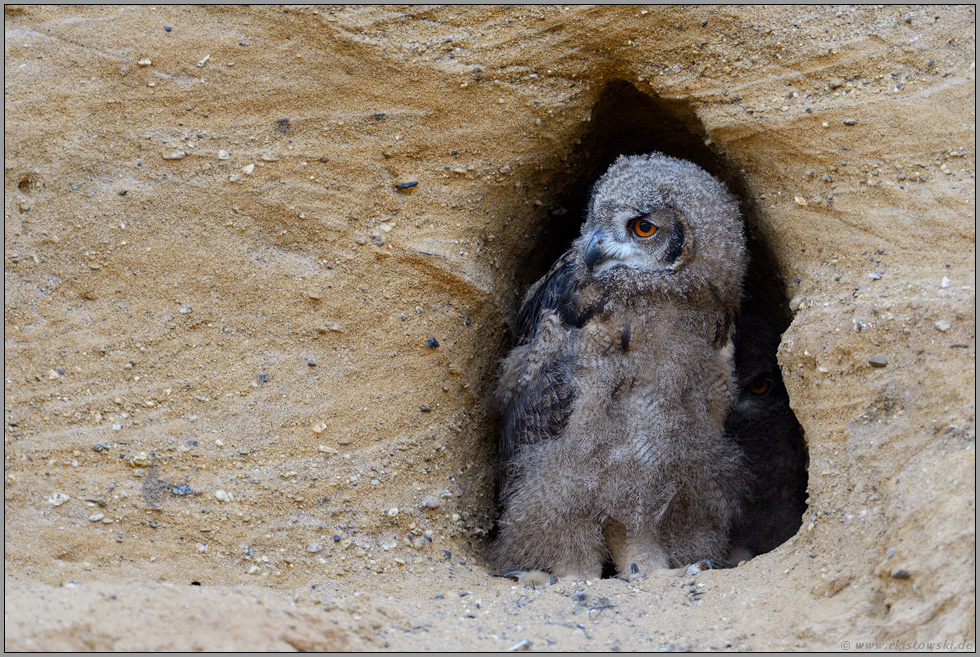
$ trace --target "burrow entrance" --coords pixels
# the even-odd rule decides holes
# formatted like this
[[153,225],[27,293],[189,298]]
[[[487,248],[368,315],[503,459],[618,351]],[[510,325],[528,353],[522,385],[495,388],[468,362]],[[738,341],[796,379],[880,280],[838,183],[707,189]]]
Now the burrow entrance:
[[790,406],[775,355],[780,338],[791,318],[784,285],[775,269],[767,244],[753,237],[753,227],[761,218],[746,184],[726,162],[724,156],[713,150],[703,127],[693,110],[684,102],[645,95],[625,80],[609,82],[568,159],[572,174],[563,173],[551,206],[553,210],[539,240],[539,260],[528,274],[531,282],[545,273],[579,235],[593,184],[619,156],[657,152],[694,162],[725,183],[739,201],[745,222],[750,264],[745,282],[736,358],[740,382],[739,402],[728,423],[728,431],[743,448],[753,479],[751,497],[742,518],[732,534],[735,562],[773,550],[798,532],[807,506],[808,458],[803,432]]

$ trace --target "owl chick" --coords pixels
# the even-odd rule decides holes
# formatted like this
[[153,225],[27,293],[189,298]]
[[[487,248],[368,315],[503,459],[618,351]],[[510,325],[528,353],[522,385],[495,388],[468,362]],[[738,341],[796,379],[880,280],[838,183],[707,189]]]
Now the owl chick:
[[724,424],[735,396],[733,333],[747,257],[737,203],[720,182],[690,162],[653,153],[619,158],[595,185],[580,238],[527,293],[517,319],[517,345],[504,361],[494,400],[501,426],[499,535],[491,547],[491,559],[498,570],[545,571],[561,578],[595,579],[609,558],[620,573],[683,573],[686,565],[705,558],[724,562],[728,547],[728,531],[739,510],[745,477],[739,448],[725,435]]
[[749,477],[749,487],[744,508],[731,533],[732,561],[747,559],[774,549],[789,539],[798,531],[807,507],[807,454],[801,428],[789,404],[789,397],[783,383],[776,356],[781,334],[773,322],[754,314],[744,313],[740,319],[735,359],[739,383],[738,399],[726,423],[727,434],[742,448]]

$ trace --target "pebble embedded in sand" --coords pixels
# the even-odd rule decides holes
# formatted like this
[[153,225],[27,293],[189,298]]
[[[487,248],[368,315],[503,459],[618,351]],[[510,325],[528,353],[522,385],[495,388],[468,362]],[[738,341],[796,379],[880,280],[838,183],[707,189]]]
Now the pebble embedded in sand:
[[878,368],[882,368],[887,366],[887,360],[885,356],[881,355],[876,355],[868,358],[868,363],[873,367]]
[[163,159],[168,160],[176,160],[183,159],[187,154],[182,151],[177,151],[172,153],[164,154],[162,157]]
[[233,497],[230,493],[223,490],[217,490],[214,495],[216,499],[220,501],[225,503],[233,501]]
[[140,452],[133,456],[129,463],[130,463],[131,467],[138,468],[144,468],[149,467],[152,463],[151,457],[145,452]]
[[53,494],[47,499],[48,503],[55,507],[60,506],[70,500],[70,496],[63,493],[58,492]]

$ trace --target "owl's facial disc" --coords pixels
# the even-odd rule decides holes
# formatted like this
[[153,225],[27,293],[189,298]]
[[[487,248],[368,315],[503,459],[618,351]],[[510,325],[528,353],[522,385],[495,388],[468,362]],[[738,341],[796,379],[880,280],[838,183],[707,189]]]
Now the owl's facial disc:
[[592,276],[597,276],[610,269],[620,266],[632,267],[642,272],[651,272],[677,268],[685,240],[685,230],[676,213],[659,210],[640,212],[630,209],[609,213],[614,215],[604,220],[605,226],[595,228],[587,237],[584,259],[585,264]]

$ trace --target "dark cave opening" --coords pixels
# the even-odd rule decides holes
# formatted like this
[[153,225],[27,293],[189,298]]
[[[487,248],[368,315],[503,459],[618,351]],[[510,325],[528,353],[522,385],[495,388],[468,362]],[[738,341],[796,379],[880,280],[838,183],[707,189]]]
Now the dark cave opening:
[[723,182],[738,199],[745,223],[750,262],[745,281],[736,353],[740,392],[725,429],[742,448],[751,478],[751,492],[742,517],[732,532],[732,564],[775,549],[798,532],[807,508],[808,456],[803,432],[791,409],[776,358],[779,341],[791,318],[784,285],[774,265],[768,245],[754,236],[753,228],[762,218],[746,183],[713,146],[693,109],[682,100],[671,100],[645,94],[628,82],[618,80],[608,83],[568,158],[572,174],[564,173],[551,207],[564,209],[552,214],[540,237],[536,275],[540,276],[560,257],[579,234],[593,184],[619,156],[658,151],[670,156],[692,161]]

